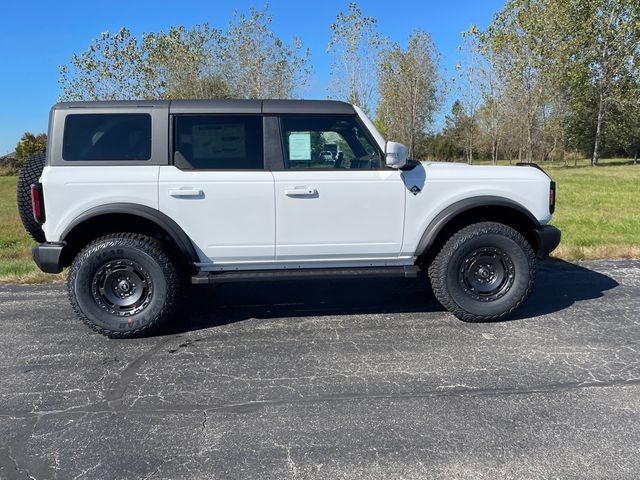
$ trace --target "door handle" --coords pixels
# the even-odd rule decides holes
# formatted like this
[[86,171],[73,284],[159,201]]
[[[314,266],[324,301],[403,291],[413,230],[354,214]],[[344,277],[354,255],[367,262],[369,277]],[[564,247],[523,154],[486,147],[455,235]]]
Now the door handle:
[[203,189],[193,188],[181,188],[177,189],[169,189],[169,195],[173,197],[199,197],[204,195]]
[[318,193],[317,189],[310,187],[296,187],[292,189],[285,189],[284,193],[288,196],[295,197],[316,196]]

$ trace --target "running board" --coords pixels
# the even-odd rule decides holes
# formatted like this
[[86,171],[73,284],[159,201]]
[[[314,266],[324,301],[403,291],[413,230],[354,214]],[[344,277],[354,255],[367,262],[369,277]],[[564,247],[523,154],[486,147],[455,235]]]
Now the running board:
[[418,266],[402,266],[400,267],[375,267],[353,268],[323,268],[280,270],[261,270],[218,272],[202,272],[192,277],[191,282],[198,285],[237,282],[246,282],[303,279],[326,279],[376,277],[416,278],[421,272]]

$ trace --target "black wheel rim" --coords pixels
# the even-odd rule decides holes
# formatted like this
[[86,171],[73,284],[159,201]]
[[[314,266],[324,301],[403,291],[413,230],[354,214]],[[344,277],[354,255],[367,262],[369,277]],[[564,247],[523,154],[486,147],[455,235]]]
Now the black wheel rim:
[[92,281],[92,294],[97,305],[107,312],[117,316],[129,316],[142,312],[149,304],[153,294],[153,284],[149,274],[139,263],[126,259],[121,259],[108,262],[101,266],[95,274]]
[[483,247],[472,252],[464,257],[459,268],[458,277],[459,282],[466,294],[478,301],[487,302],[494,301],[504,296],[514,284],[515,272],[513,261],[503,250],[493,247]]

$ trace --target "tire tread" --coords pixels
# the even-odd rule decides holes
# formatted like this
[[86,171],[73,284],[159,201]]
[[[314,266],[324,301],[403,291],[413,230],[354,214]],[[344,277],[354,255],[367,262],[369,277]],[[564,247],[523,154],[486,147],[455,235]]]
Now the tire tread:
[[[435,257],[428,268],[428,276],[436,299],[449,311],[462,321],[472,323],[501,321],[510,315],[526,301],[532,290],[535,283],[537,264],[535,255],[528,241],[516,230],[504,224],[486,221],[468,225],[457,232],[448,240]],[[527,285],[524,293],[518,301],[509,309],[499,314],[491,315],[479,315],[471,313],[463,309],[454,301],[447,288],[447,266],[453,254],[464,242],[482,234],[498,234],[503,235],[517,243],[523,250],[527,258],[530,273]]]
[[41,152],[30,157],[20,171],[16,188],[17,204],[20,218],[26,231],[36,242],[41,243],[47,241],[41,225],[34,220],[33,215],[31,193],[31,185],[38,182],[44,168],[46,161],[46,152]]
[[[175,262],[167,253],[161,242],[154,238],[137,233],[122,232],[107,235],[99,238],[88,244],[75,258],[69,270],[67,282],[69,300],[76,315],[91,329],[110,338],[133,338],[147,335],[157,330],[172,314],[179,300],[183,284],[183,278]],[[82,311],[77,300],[77,294],[73,286],[81,264],[98,250],[105,247],[105,243],[109,246],[123,246],[140,249],[155,259],[164,271],[167,284],[167,294],[161,310],[150,323],[139,328],[123,332],[106,329],[93,323]]]

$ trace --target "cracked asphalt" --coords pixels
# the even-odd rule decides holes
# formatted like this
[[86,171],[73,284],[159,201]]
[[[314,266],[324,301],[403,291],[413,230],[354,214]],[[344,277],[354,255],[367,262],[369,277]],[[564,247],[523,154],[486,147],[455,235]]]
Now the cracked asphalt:
[[640,442],[640,261],[602,261],[573,264],[555,261],[541,264],[537,288],[528,303],[511,321],[489,324],[463,324],[441,309],[424,281],[397,279],[321,281],[223,285],[212,290],[204,287],[190,294],[182,315],[171,328],[156,337],[132,340],[109,340],[91,332],[72,316],[63,285],[0,286],[0,479],[117,479],[172,478],[179,479],[542,478],[638,478]]

